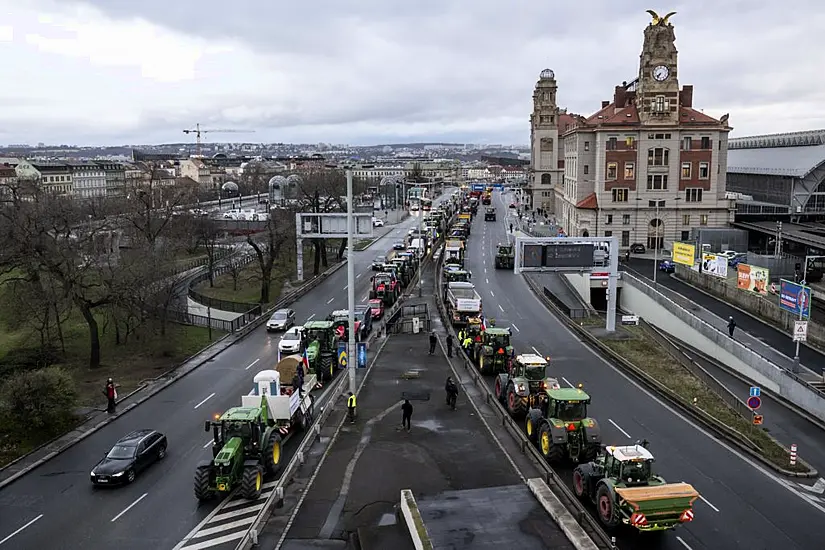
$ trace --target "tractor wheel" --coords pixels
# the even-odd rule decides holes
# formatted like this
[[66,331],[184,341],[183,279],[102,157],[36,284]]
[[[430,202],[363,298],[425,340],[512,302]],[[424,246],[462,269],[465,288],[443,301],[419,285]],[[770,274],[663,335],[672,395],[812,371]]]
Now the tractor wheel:
[[525,428],[526,434],[529,440],[534,443],[536,442],[538,434],[537,433],[537,427],[536,427],[532,417],[528,414],[526,419]]
[[586,487],[585,476],[581,466],[574,468],[573,475],[573,487],[575,495],[581,500],[586,500]]
[[282,440],[280,434],[276,431],[272,431],[266,444],[262,457],[265,473],[270,476],[275,475],[281,470],[282,447]]
[[620,514],[610,490],[603,482],[598,486],[596,497],[596,504],[598,516],[601,523],[608,528],[614,528],[618,526],[620,522]]
[[499,402],[503,404],[505,403],[505,395],[503,390],[501,386],[501,378],[497,378],[495,384],[495,395]]
[[327,382],[332,379],[334,374],[332,358],[328,357],[323,357],[321,360],[321,377],[323,381]]
[[210,484],[211,465],[203,465],[197,467],[194,479],[194,491],[196,498],[200,501],[205,501],[214,497],[215,493]]
[[550,427],[549,423],[543,423],[539,435],[539,448],[544,458],[549,464],[554,465],[561,463],[564,457],[564,447],[553,443]]
[[598,445],[594,445],[590,444],[584,446],[580,453],[578,462],[582,464],[588,463],[594,461],[598,455],[600,449]]
[[263,468],[260,465],[245,467],[243,471],[243,475],[241,483],[241,494],[243,498],[250,500],[257,500],[260,496],[263,483]]
[[514,387],[510,384],[507,391],[507,403],[508,413],[515,418],[519,419],[525,414],[525,406],[520,397],[516,393]]

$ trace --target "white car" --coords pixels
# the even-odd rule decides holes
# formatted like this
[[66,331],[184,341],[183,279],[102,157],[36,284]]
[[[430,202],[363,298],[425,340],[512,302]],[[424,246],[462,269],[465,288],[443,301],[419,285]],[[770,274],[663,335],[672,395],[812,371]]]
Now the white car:
[[740,253],[733,250],[723,250],[717,255],[720,256],[724,257],[729,260],[730,260],[734,258],[739,255],[740,255]]
[[279,341],[278,348],[281,355],[290,354],[297,354],[302,352],[302,345],[304,338],[304,331],[303,326],[294,326],[286,331]]
[[383,227],[384,225],[384,220],[381,219],[374,216],[373,215],[372,220],[373,227]]

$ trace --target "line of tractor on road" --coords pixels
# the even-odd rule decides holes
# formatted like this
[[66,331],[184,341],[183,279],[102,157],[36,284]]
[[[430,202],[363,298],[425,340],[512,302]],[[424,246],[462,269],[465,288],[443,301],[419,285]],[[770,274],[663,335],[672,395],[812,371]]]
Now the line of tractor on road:
[[[482,375],[492,377],[492,393],[512,418],[523,425],[527,437],[551,466],[573,465],[572,485],[577,498],[595,505],[595,515],[604,527],[610,530],[626,525],[643,532],[668,530],[694,519],[693,503],[701,496],[689,483],[668,483],[651,469],[654,459],[645,440],[630,446],[603,445],[601,429],[597,420],[587,415],[591,399],[582,386],[562,388],[558,379],[548,375],[551,358],[534,353],[516,353],[511,341],[511,328],[496,326],[495,320],[484,318],[482,300],[471,281],[473,275],[465,269],[466,245],[480,198],[487,199],[487,191],[478,191],[474,185],[472,191],[462,190],[458,220],[450,229],[445,244],[441,274],[442,296],[448,318],[459,336],[459,345]],[[513,245],[498,244],[494,262],[495,269],[513,269]],[[490,206],[485,214],[485,222],[495,222],[494,207]]]

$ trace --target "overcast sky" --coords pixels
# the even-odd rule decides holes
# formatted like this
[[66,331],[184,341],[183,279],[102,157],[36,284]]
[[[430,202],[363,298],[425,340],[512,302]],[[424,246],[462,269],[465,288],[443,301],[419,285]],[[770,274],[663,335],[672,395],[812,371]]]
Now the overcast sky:
[[679,12],[673,18],[680,57],[680,83],[695,85],[694,106],[715,117],[729,113],[735,136],[825,128],[825,48],[821,47],[825,8],[823,0],[672,0],[659,6],[637,0],[585,0],[578,2],[506,0],[277,0],[0,0],[0,56],[3,78],[0,87],[0,143],[119,144],[187,141],[181,130],[200,122],[203,127],[255,130],[254,135],[211,134],[208,141],[373,143],[435,141],[527,144],[532,89],[542,68],[553,68],[559,83],[559,103],[575,113],[590,114],[612,95],[613,85],[637,77],[643,30],[650,20],[644,9]]

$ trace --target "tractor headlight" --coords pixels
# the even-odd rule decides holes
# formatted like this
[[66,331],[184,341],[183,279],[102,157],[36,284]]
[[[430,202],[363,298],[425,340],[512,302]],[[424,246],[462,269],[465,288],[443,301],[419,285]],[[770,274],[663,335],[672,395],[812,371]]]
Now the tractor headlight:
[[520,393],[522,393],[526,391],[527,389],[526,385],[522,383],[518,383],[520,384],[517,384],[517,391]]

